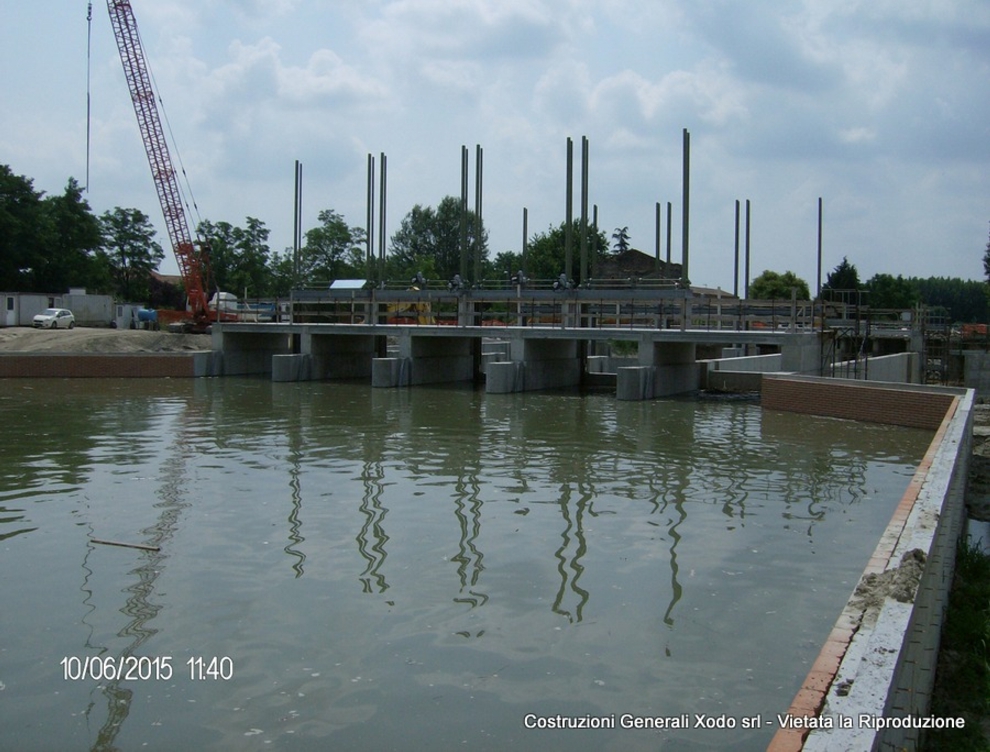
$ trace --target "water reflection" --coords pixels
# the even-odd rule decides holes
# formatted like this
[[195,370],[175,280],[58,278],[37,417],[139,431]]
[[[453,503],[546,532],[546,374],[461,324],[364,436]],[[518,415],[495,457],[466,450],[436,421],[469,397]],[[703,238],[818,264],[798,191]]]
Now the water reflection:
[[[140,531],[142,544],[158,550],[141,550],[139,566],[128,572],[135,580],[124,589],[125,603],[119,611],[130,619],[116,634],[127,641],[122,647],[92,644],[93,626],[83,619],[90,631],[84,646],[101,658],[113,658],[114,665],[123,666],[122,660],[141,655],[140,648],[159,632],[152,624],[164,606],[161,599],[155,597],[156,586],[168,563],[168,545],[178,530],[181,514],[189,505],[185,498],[186,476],[191,454],[183,443],[183,429],[190,419],[189,405],[182,403],[158,403],[159,416],[165,418],[157,428],[158,434],[173,437],[166,456],[161,465],[154,509],[157,516],[154,523]],[[106,717],[96,734],[92,752],[110,752],[117,749],[116,739],[129,715],[134,696],[133,683],[121,673],[101,682],[93,692],[99,691],[105,701]],[[89,542],[83,562],[84,578],[82,589],[86,596],[83,602],[92,616],[95,607],[90,604],[93,594],[88,585],[94,571],[88,560],[99,544]],[[145,423],[141,428],[146,432],[151,430],[151,411],[143,413]],[[96,706],[94,701],[86,710],[87,719],[91,718]],[[139,427],[129,422],[132,429]]]
[[[583,610],[590,597],[590,593],[578,584],[584,571],[582,560],[587,552],[587,542],[585,538],[583,518],[594,495],[590,488],[578,483],[577,498],[574,504],[573,520],[571,513],[571,487],[568,483],[561,490],[560,511],[566,526],[561,533],[561,544],[554,554],[557,560],[557,570],[562,580],[552,606],[554,612],[566,617],[570,622],[581,622],[583,618]],[[563,605],[569,590],[578,598],[572,609],[565,609]]]
[[384,529],[385,518],[388,510],[382,503],[385,470],[381,462],[365,462],[361,476],[361,480],[365,491],[359,509],[364,518],[357,540],[359,554],[366,560],[367,566],[359,577],[364,593],[385,592],[389,587],[384,575],[380,571],[387,557],[385,546],[389,539]]
[[[196,693],[189,685],[75,684],[76,692],[87,691],[85,742],[91,749],[138,748],[147,705],[167,706],[197,729],[218,733],[216,748],[236,748],[253,728],[263,729],[275,747],[309,736],[302,747],[332,747],[338,730],[360,728],[369,748],[403,747],[403,728],[423,738],[450,718],[495,717],[506,741],[522,697],[551,711],[671,713],[712,693],[695,674],[748,703],[778,689],[742,692],[740,655],[760,666],[802,653],[787,641],[817,644],[805,620],[827,587],[806,588],[809,571],[840,582],[857,563],[824,545],[841,535],[845,551],[862,548],[864,562],[891,509],[889,487],[904,486],[927,441],[912,433],[764,413],[756,405],[683,402],[629,403],[574,394],[488,395],[470,390],[371,390],[364,385],[276,384],[261,380],[203,381],[187,384],[67,385],[68,395],[56,406],[44,398],[37,410],[64,410],[71,451],[41,458],[28,446],[4,448],[0,479],[0,566],[47,578],[17,593],[54,623],[66,622],[57,649],[67,655],[156,655],[174,646],[209,644],[239,661],[236,680]],[[137,554],[97,548],[88,539],[122,530],[162,550]],[[68,599],[82,615],[65,616],[65,598],[45,592],[58,575],[78,568]],[[25,635],[25,617],[0,632],[38,651],[50,636]],[[79,708],[53,696],[67,687],[52,681],[36,692],[66,717]],[[26,432],[42,413],[14,409],[14,430]],[[270,731],[293,724],[292,710],[308,717],[292,738]],[[475,748],[506,748],[492,740],[459,735]],[[16,712],[0,708],[0,722],[16,720]],[[575,747],[605,748],[596,737]],[[800,674],[800,657],[782,675]],[[41,548],[56,538],[66,551]]]
[[458,553],[450,559],[458,565],[457,572],[460,586],[459,595],[452,600],[457,603],[465,603],[473,608],[482,605],[488,601],[488,596],[477,587],[481,574],[484,570],[483,562],[484,556],[477,547],[476,543],[481,530],[481,513],[483,504],[480,493],[480,485],[476,477],[472,475],[465,480],[456,481],[454,487],[455,514],[460,532]]

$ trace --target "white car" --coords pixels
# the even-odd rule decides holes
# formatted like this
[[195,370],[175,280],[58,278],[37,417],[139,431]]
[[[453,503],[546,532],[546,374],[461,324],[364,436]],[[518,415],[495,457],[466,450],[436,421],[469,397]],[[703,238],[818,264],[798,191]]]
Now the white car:
[[72,329],[75,324],[74,315],[68,309],[49,308],[34,316],[33,319],[33,327],[38,328],[48,328],[52,329],[61,328],[65,328]]

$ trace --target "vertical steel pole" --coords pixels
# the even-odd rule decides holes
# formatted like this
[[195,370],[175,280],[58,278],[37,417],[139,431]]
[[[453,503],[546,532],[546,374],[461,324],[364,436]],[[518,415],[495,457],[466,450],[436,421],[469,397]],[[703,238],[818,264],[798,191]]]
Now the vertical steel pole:
[[690,135],[686,127],[683,131],[683,199],[682,216],[682,281],[689,284],[690,280],[689,269],[689,234],[690,170]]
[[661,270],[661,202],[656,202],[655,209],[655,271],[659,274]]
[[367,184],[366,207],[367,211],[366,226],[367,230],[366,235],[366,264],[369,270],[374,258],[374,237],[375,233],[374,226],[374,190],[375,174],[374,157],[370,152],[367,156]]
[[386,239],[386,208],[387,186],[387,157],[383,151],[380,155],[380,186],[379,209],[379,260],[381,272],[381,278],[384,279],[385,275]]
[[667,202],[666,211],[667,226],[666,235],[666,275],[670,278],[672,278],[672,206],[672,202]]
[[573,253],[572,251],[573,195],[573,140],[568,136],[567,141],[566,170],[566,199],[564,240],[565,248],[565,267],[564,272],[568,280],[572,278]]
[[598,205],[594,204],[592,208],[591,233],[589,240],[592,244],[590,248],[591,262],[590,274],[593,280],[598,274],[599,247],[598,243],[599,231],[599,220]]
[[589,199],[588,195],[589,185],[589,142],[587,136],[582,136],[582,143],[581,201],[580,247],[580,283],[585,283],[588,278],[588,255]]
[[528,273],[527,262],[528,240],[528,208],[524,207],[523,210],[523,229],[521,270],[523,271],[524,275]]
[[292,268],[293,278],[293,286],[299,285],[300,257],[300,226],[299,222],[300,212],[300,161],[295,159],[294,172],[293,244],[293,264]]
[[474,249],[474,265],[475,269],[474,276],[475,280],[482,280],[482,211],[483,205],[482,201],[483,183],[483,150],[480,145],[476,145],[475,205],[474,237],[473,241]]
[[467,238],[468,183],[468,150],[466,145],[462,145],[461,156],[461,208],[459,222],[459,272],[462,280],[466,281],[468,277]]
[[822,280],[822,252],[823,248],[822,243],[823,213],[823,200],[819,196],[818,203],[818,221],[817,254],[817,291],[816,298],[821,298]]
[[734,296],[738,298],[739,291],[738,278],[739,273],[740,235],[740,200],[735,200],[735,230],[734,253],[734,283],[733,292]]
[[751,210],[750,200],[746,199],[745,234],[745,268],[744,291],[744,298],[748,299],[749,296],[751,249],[750,239],[751,235],[750,230]]

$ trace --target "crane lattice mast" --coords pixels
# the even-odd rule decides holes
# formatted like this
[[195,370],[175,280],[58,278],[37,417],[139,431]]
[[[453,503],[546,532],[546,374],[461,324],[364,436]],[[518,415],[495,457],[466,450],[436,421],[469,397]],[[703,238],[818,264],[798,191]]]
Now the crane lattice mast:
[[178,182],[166,141],[145,56],[130,1],[126,0],[106,0],[125,75],[170,239],[184,284],[194,320],[205,321],[208,315],[208,304],[205,286],[203,262],[195,250],[183,205]]

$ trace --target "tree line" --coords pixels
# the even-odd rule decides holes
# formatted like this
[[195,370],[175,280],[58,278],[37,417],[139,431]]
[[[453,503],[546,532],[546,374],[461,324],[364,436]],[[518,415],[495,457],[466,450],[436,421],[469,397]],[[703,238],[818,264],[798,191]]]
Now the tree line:
[[[554,224],[528,239],[526,254],[508,250],[490,257],[487,229],[473,211],[463,208],[457,198],[447,195],[435,207],[416,204],[390,239],[384,263],[368,258],[366,230],[348,224],[342,215],[330,208],[319,212],[317,225],[307,231],[297,258],[291,248],[274,253],[269,244],[270,232],[262,220],[247,216],[242,227],[223,221],[203,221],[196,230],[208,257],[208,288],[253,298],[280,298],[301,287],[326,287],[335,279],[354,278],[373,280],[450,280],[461,272],[460,248],[467,247],[470,259],[468,275],[483,280],[509,280],[523,271],[530,280],[557,280],[565,270],[568,241],[572,252],[572,275],[576,276],[582,229],[580,222]],[[96,217],[90,208],[77,181],[70,177],[62,194],[49,196],[34,189],[32,180],[14,174],[8,166],[0,165],[0,290],[51,293],[78,287],[155,307],[182,307],[183,292],[159,283],[151,274],[166,257],[149,217],[137,209],[117,207]],[[878,274],[861,283],[856,267],[845,257],[827,277],[823,291],[865,293],[861,300],[872,308],[907,309],[919,304],[946,309],[954,322],[984,322],[990,320],[986,283],[955,278],[920,278]],[[757,299],[789,299],[794,289],[801,300],[811,299],[808,284],[792,272],[766,271],[751,281],[749,297]],[[616,228],[614,251],[609,249],[606,234],[594,226],[583,227],[590,270],[607,258],[630,248],[628,228]],[[990,281],[990,241],[983,260]]]
[[[842,299],[849,302],[858,302],[873,309],[908,310],[920,304],[930,308],[943,308],[953,322],[969,323],[990,321],[990,302],[987,282],[940,277],[919,278],[879,273],[862,283],[855,266],[846,257],[830,272],[822,286],[822,298],[827,299]],[[791,298],[792,289],[797,290],[797,300],[811,300],[808,283],[790,271],[779,273],[767,270],[753,280],[749,288],[749,298],[766,300]],[[987,244],[987,273],[990,280],[990,243]]]
[[[509,278],[523,269],[523,259],[519,253],[507,252],[490,259],[487,230],[472,211],[463,209],[458,199],[448,195],[435,207],[416,204],[390,239],[384,263],[368,258],[366,230],[351,225],[333,208],[319,211],[317,226],[307,230],[297,258],[292,248],[274,253],[269,243],[270,231],[262,220],[248,216],[240,227],[225,221],[202,221],[196,230],[209,274],[208,289],[227,291],[253,298],[283,297],[299,287],[325,287],[335,279],[408,280],[413,278],[448,281],[461,271],[460,249],[465,243],[472,261],[467,275],[481,279]],[[0,165],[0,290],[51,293],[78,287],[155,307],[182,306],[182,290],[168,290],[152,276],[166,256],[149,217],[138,209],[118,207],[99,216],[93,213],[77,181],[70,177],[62,194],[48,196],[34,188],[32,179],[14,174],[8,165]],[[555,279],[564,271],[566,227],[562,224],[532,237],[526,261],[527,276],[537,279]],[[604,234],[592,228],[585,229],[592,262],[609,253]],[[576,221],[570,231],[572,248],[579,248],[580,226]]]

